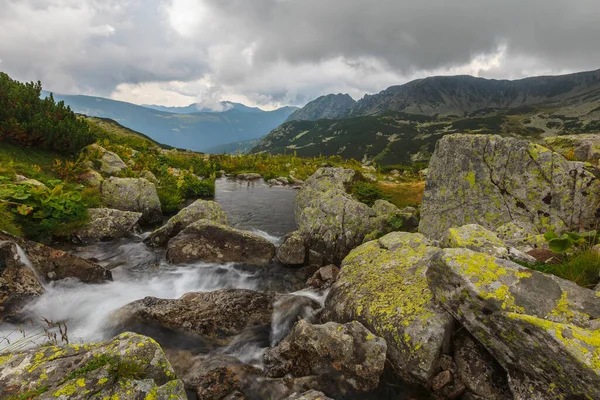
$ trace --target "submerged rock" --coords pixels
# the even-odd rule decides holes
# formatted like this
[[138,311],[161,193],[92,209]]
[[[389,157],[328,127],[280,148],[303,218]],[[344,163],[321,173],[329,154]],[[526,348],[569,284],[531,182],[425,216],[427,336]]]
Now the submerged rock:
[[129,399],[187,400],[182,380],[178,379],[160,347],[155,341],[147,337],[130,333],[125,333],[107,342],[93,344],[43,347],[28,351],[0,356],[0,398],[9,398],[71,399],[78,398],[104,399],[108,398]]
[[155,247],[160,247],[166,245],[170,239],[178,234],[189,225],[201,219],[208,220],[226,225],[227,223],[227,218],[219,204],[213,201],[198,200],[180,211],[174,216],[163,226],[151,233],[144,242]]
[[277,250],[277,259],[281,264],[288,265],[303,265],[307,257],[307,250],[304,243],[304,239],[300,232],[296,231],[285,237],[282,243]]
[[93,144],[86,147],[82,151],[82,155],[88,159],[95,170],[107,175],[115,175],[128,168],[127,166],[118,155],[96,144]]
[[110,271],[93,262],[78,257],[67,252],[51,248],[39,243],[27,240],[10,234],[6,232],[0,231],[0,241],[10,241],[15,243],[21,247],[37,273],[43,279],[48,280],[48,276],[52,276],[52,280],[58,280],[66,278],[76,278],[85,283],[101,283],[107,280],[112,280],[112,275]]
[[364,392],[377,388],[381,376],[383,372],[386,355],[386,344],[384,340],[372,334],[361,324],[355,321],[342,325],[331,322],[321,325],[313,325],[301,319],[294,327],[289,335],[277,346],[266,351],[264,359],[265,369],[268,377],[283,377],[289,374],[296,377],[310,376],[314,375],[330,382],[330,389],[337,393]]
[[118,178],[112,177],[107,180],[103,181],[101,185],[101,192],[108,207],[124,211],[141,212],[142,216],[140,223],[145,224],[153,224],[162,222],[163,219],[160,202],[155,185],[142,178]]
[[6,241],[0,241],[0,322],[11,319],[28,301],[42,294],[44,290],[33,269],[24,263],[19,254],[17,246],[14,242]]
[[256,265],[268,264],[275,255],[275,246],[265,238],[246,231],[239,230],[219,223],[207,220],[200,220],[184,228],[178,235],[169,241],[167,252],[167,261],[175,264],[192,262],[196,261],[222,263],[235,262]]
[[428,271],[431,289],[444,308],[465,327],[508,372],[510,386],[516,399],[600,398],[600,303],[594,291],[582,288],[571,282],[522,267],[515,263],[465,249],[446,249],[436,255]]
[[105,208],[88,209],[90,221],[83,227],[76,230],[73,234],[73,236],[84,242],[89,242],[106,241],[133,235],[140,230],[138,223],[143,214],[137,212],[123,211]]
[[583,163],[567,161],[563,156],[541,146],[522,140],[491,135],[448,135],[439,140],[431,160],[421,212],[419,231],[432,239],[440,239],[448,228],[475,223],[491,230],[509,222],[520,221],[532,223],[542,234],[549,230],[564,231],[594,228],[599,213],[600,182],[594,175],[587,171]]
[[366,243],[353,250],[343,261],[340,274],[326,299],[324,319],[343,323],[357,320],[374,333],[384,338],[388,344],[387,356],[393,366],[394,371],[402,376],[406,381],[428,387],[437,370],[441,351],[449,343],[453,319],[434,299],[428,285],[426,274],[431,260],[440,250],[431,246],[429,241],[423,235],[400,232],[393,232],[375,241]]

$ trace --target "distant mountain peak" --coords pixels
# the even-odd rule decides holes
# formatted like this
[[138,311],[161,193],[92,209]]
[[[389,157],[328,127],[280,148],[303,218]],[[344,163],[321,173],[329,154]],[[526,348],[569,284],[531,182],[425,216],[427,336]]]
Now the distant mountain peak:
[[347,94],[338,93],[322,96],[310,102],[305,106],[290,115],[286,121],[303,120],[312,121],[322,119],[330,119],[342,117],[354,106],[355,100]]

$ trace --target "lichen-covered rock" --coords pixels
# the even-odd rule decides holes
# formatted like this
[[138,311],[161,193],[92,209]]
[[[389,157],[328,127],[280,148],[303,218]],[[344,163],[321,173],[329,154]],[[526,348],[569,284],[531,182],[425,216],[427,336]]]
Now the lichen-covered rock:
[[101,174],[96,171],[92,170],[94,169],[89,169],[78,176],[79,181],[91,187],[99,188],[104,180],[104,179]]
[[412,232],[416,230],[419,224],[418,211],[412,207],[407,207],[401,210],[390,202],[383,200],[376,200],[372,208],[376,213],[379,224],[378,233],[385,233],[397,230]]
[[490,231],[479,225],[471,224],[456,228],[449,228],[445,233],[442,239],[442,246],[448,248],[467,248],[474,251],[483,252],[497,257],[504,258],[508,257],[509,253],[505,244],[495,233]]
[[31,299],[42,294],[44,290],[33,269],[24,263],[18,250],[17,246],[14,242],[6,241],[0,241],[0,322],[9,320]]
[[0,231],[0,241],[10,241],[15,243],[21,247],[37,273],[37,275],[43,279],[48,280],[48,275],[53,276],[53,280],[58,280],[70,277],[76,278],[85,283],[101,283],[107,280],[112,280],[112,276],[110,271],[93,262],[80,258],[67,252],[51,248],[42,244],[24,239],[20,237],[12,235],[4,231]]
[[160,183],[156,176],[150,171],[146,170],[140,174],[141,179],[142,178],[144,178],[148,180],[148,181],[157,185]]
[[76,230],[73,234],[73,236],[84,242],[89,242],[106,241],[129,236],[134,234],[139,231],[139,227],[138,223],[143,214],[137,212],[123,211],[105,208],[88,209],[90,221],[83,227]]
[[513,399],[509,387],[506,373],[494,358],[487,352],[483,346],[479,343],[465,330],[461,330],[453,337],[454,357],[456,368],[455,372],[458,378],[468,389],[472,393],[485,399],[492,400],[506,400]]
[[17,183],[35,186],[38,187],[47,187],[43,183],[37,180],[25,177],[25,176],[16,174],[18,175],[15,175],[15,182]]
[[304,238],[308,248],[319,253],[323,256],[323,265],[332,263],[338,265],[351,250],[366,241],[391,230],[385,223],[389,217],[389,208],[384,207],[378,208],[379,212],[353,198],[347,191],[358,178],[354,170],[338,168],[321,168],[307,180],[296,196],[295,201],[295,214],[300,233]]
[[549,137],[544,139],[544,144],[549,148],[570,160],[574,160],[584,162],[588,162],[597,164],[600,159],[600,135],[596,134],[579,134],[575,135],[568,135]]
[[236,229],[219,223],[207,220],[200,220],[184,228],[179,234],[168,242],[167,255],[167,260],[172,263],[185,263],[197,261],[220,263],[234,262],[255,265],[261,265],[268,264],[275,255],[275,246],[265,238],[249,232]]
[[356,321],[342,325],[331,322],[321,325],[313,325],[301,319],[293,328],[289,335],[277,346],[267,350],[264,357],[264,366],[268,377],[283,377],[289,374],[296,377],[316,375],[329,381],[336,382],[336,387],[341,393],[348,392],[364,392],[376,389],[383,371],[386,357],[386,344],[383,339],[372,334],[363,325]]
[[183,209],[176,215],[169,219],[167,223],[150,234],[144,242],[155,247],[160,247],[166,245],[170,239],[178,234],[185,228],[191,224],[201,219],[208,220],[227,225],[227,218],[219,204],[213,201],[197,200],[194,203]]
[[145,224],[153,224],[162,222],[163,218],[161,208],[160,200],[155,185],[142,178],[118,178],[112,177],[107,180],[103,181],[101,185],[101,192],[108,207],[124,211],[141,212],[142,216],[140,223]]
[[245,180],[249,181],[261,179],[262,177],[260,174],[256,173],[244,173],[242,174],[238,174],[236,177],[236,179],[241,180]]
[[186,400],[183,382],[177,379],[171,366],[160,347],[154,340],[147,337],[130,333],[125,333],[108,342],[91,344],[43,347],[25,352],[0,355],[0,398],[69,399],[131,399]]
[[501,225],[514,221],[531,222],[542,234],[549,230],[565,231],[593,228],[599,216],[600,181],[579,162],[572,162],[544,147],[522,140],[491,135],[447,135],[438,142],[430,163],[421,212],[419,231],[432,239],[440,239],[447,228],[475,223],[492,230]]
[[496,228],[495,231],[499,238],[503,240],[508,245],[517,248],[522,251],[528,251],[535,248],[547,248],[548,246],[547,242],[544,237],[535,226],[531,223],[523,221],[512,221]]
[[89,161],[90,161],[94,169],[106,175],[115,175],[124,170],[127,169],[127,165],[123,161],[118,155],[105,149],[97,144],[93,144],[86,147],[82,150],[82,155]]
[[437,300],[475,337],[509,374],[509,383],[516,398],[560,399],[569,397],[578,398],[600,398],[600,303],[594,291],[582,288],[571,282],[522,267],[515,263],[465,249],[445,249],[435,257],[428,271],[430,286]]
[[448,342],[452,327],[452,317],[441,308],[434,300],[428,285],[426,274],[431,258],[441,250],[431,246],[429,240],[422,235],[395,231],[375,241],[366,243],[353,250],[343,261],[340,275],[327,297],[323,319],[343,323],[355,320],[360,322],[371,331],[385,339],[388,347],[387,357],[391,362],[395,371],[407,381],[429,387],[430,381],[437,372],[438,362],[442,350]]
[[307,257],[307,250],[304,243],[304,239],[300,232],[296,231],[286,236],[283,242],[279,247],[276,255],[277,259],[281,264],[288,265],[303,265]]
[[188,293],[178,299],[161,299],[149,297],[133,302],[116,311],[111,317],[111,325],[118,330],[136,330],[137,326],[143,325],[164,327],[178,331],[210,338],[227,338],[235,336],[248,327],[260,325],[270,325],[273,311],[273,304],[276,298],[274,294],[241,289],[227,289],[211,292]]

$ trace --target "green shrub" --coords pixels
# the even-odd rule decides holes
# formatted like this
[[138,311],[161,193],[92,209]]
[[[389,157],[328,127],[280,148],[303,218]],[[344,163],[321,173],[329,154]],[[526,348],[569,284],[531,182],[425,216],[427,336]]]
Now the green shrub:
[[357,200],[370,206],[373,206],[376,200],[388,200],[391,198],[385,194],[377,184],[363,181],[359,181],[354,184],[351,189],[351,193]]
[[563,262],[556,264],[537,263],[533,264],[519,263],[526,267],[537,271],[554,275],[564,279],[572,281],[580,286],[588,288],[592,288],[599,282],[600,268],[600,255],[591,248],[587,248],[568,257]]
[[183,183],[180,188],[182,194],[184,198],[203,197],[213,197],[215,193],[215,183],[214,178],[204,179],[206,180],[201,180],[194,176],[195,175],[185,174],[183,177]]
[[157,188],[157,192],[161,203],[161,207],[163,212],[168,214],[175,213],[179,211],[184,202],[184,198],[180,195],[180,191],[176,186],[170,185],[162,185]]

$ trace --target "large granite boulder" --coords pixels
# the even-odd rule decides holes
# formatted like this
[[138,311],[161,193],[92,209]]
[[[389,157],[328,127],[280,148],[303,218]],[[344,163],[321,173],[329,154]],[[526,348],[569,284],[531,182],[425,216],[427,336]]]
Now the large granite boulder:
[[459,135],[447,135],[438,142],[430,163],[421,212],[419,231],[432,239],[440,239],[448,228],[475,223],[491,230],[509,222],[522,221],[532,223],[542,234],[549,230],[560,231],[593,228],[600,214],[600,181],[580,162],[572,162],[544,147],[522,140],[491,135]]
[[333,263],[338,265],[351,250],[367,240],[373,239],[394,229],[386,223],[390,218],[403,213],[388,202],[380,202],[373,208],[356,200],[347,192],[359,178],[354,170],[338,168],[321,168],[307,180],[296,196],[295,201],[295,215],[299,230],[307,247],[323,256],[322,265]]
[[438,371],[439,358],[443,349],[448,345],[452,328],[453,319],[434,299],[428,285],[426,274],[431,260],[441,250],[431,246],[429,240],[422,235],[403,232],[393,232],[375,241],[368,242],[353,250],[343,261],[341,271],[326,300],[323,319],[344,323],[355,320],[360,322],[369,330],[385,339],[388,347],[387,356],[396,372],[407,381],[429,387],[431,380]]
[[118,178],[112,177],[103,181],[100,189],[107,206],[113,208],[124,211],[141,212],[142,216],[139,223],[146,224],[153,224],[162,222],[163,218],[161,208],[160,200],[155,185],[143,178]]
[[154,247],[160,247],[166,245],[170,239],[180,233],[184,228],[197,221],[203,219],[227,225],[227,218],[220,205],[214,201],[196,200],[195,202],[180,211],[174,216],[163,226],[151,233],[144,242]]
[[510,261],[465,249],[446,249],[434,256],[427,273],[434,296],[452,316],[478,340],[509,374],[509,384],[516,399],[600,398],[600,303],[596,292],[578,286],[572,282],[525,268]]
[[82,155],[91,165],[96,170],[107,175],[115,175],[128,168],[127,166],[119,156],[113,152],[109,151],[97,144],[93,144],[86,147],[82,150]]
[[445,232],[441,243],[443,247],[450,248],[467,248],[475,251],[487,253],[505,259],[508,255],[508,250],[505,243],[494,233],[477,224],[470,224],[455,228],[450,228]]
[[130,333],[125,333],[108,342],[60,347],[53,346],[43,347],[23,352],[0,355],[0,397],[4,399],[83,399],[130,399],[187,400],[183,382],[177,379],[169,362],[158,344],[150,338]]
[[267,350],[264,357],[264,366],[268,377],[283,377],[289,374],[296,377],[310,376],[315,375],[330,382],[330,387],[334,386],[337,393],[366,392],[377,388],[383,371],[386,358],[386,344],[383,339],[374,335],[361,324],[355,321],[342,325],[331,322],[321,325],[313,325],[304,320],[300,320],[293,328],[289,335],[277,346]]
[[139,231],[139,227],[138,223],[142,216],[142,213],[136,212],[118,210],[105,208],[88,209],[90,220],[85,226],[76,230],[73,234],[74,237],[84,242],[90,242],[107,241],[132,235]]
[[544,139],[544,145],[568,159],[573,160],[597,164],[600,159],[600,135],[596,134],[578,134],[576,135],[566,135],[550,137]]
[[34,270],[24,262],[17,246],[14,242],[6,241],[0,241],[0,322],[11,319],[14,315],[20,311],[21,307],[33,298],[42,294],[44,289]]
[[[24,239],[20,237],[12,235],[4,231],[0,231],[0,241],[8,241],[13,242],[22,248],[38,277],[43,280],[58,280],[70,277],[76,278],[85,283],[101,283],[107,280],[112,280],[112,276],[110,271],[95,263],[78,257],[67,252],[51,248],[42,244]],[[26,263],[25,259],[21,261]]]
[[274,303],[276,299],[275,294],[241,289],[225,289],[211,292],[188,293],[178,299],[161,299],[149,297],[133,302],[116,311],[111,317],[111,323],[115,329],[128,330],[134,330],[140,326],[159,326],[182,332],[214,339],[234,337],[247,327],[258,326],[270,326]]
[[226,263],[231,262],[258,265],[268,264],[275,255],[275,246],[265,238],[249,232],[240,230],[212,221],[203,219],[189,225],[168,242],[167,253],[167,261],[175,264],[199,261],[210,263]]

